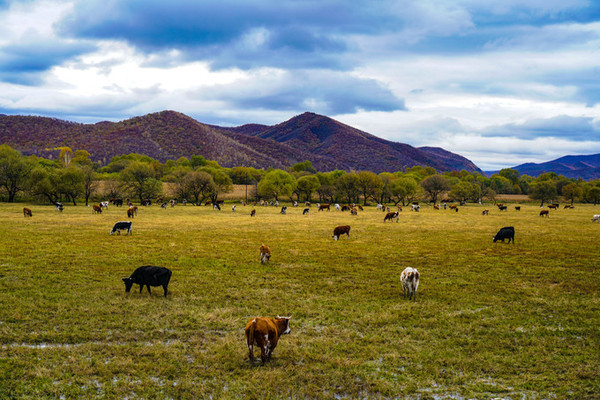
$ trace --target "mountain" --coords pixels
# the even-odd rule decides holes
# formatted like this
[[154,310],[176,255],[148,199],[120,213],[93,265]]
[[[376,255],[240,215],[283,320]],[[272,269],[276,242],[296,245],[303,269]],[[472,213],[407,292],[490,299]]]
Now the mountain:
[[600,154],[592,155],[569,155],[550,161],[542,163],[525,163],[512,168],[523,174],[536,177],[545,172],[553,172],[557,174],[562,175],[568,178],[591,180],[600,179]]
[[94,124],[83,124],[43,117],[17,116],[0,116],[0,143],[7,144],[23,153],[49,157],[56,154],[55,147],[68,146],[75,150],[84,149],[90,153],[93,160],[106,164],[114,156],[132,153],[144,154],[163,162],[169,159],[175,160],[182,156],[201,155],[226,167],[241,166],[286,168],[298,162],[310,160],[315,168],[324,171],[334,169],[384,171],[393,172],[417,165],[430,166],[439,171],[457,170],[480,171],[475,164],[463,157],[440,148],[425,147],[419,148],[382,139],[324,116],[311,113],[304,113],[280,124],[272,126],[249,124],[231,128],[203,124],[183,114],[172,111],[163,111],[114,123],[105,121]]

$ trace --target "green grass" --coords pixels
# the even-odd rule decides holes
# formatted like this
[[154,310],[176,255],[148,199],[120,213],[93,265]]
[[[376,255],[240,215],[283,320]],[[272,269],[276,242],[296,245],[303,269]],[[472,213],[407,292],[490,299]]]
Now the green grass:
[[[302,208],[288,208],[288,215],[279,215],[279,209],[257,207],[257,217],[249,217],[251,207],[239,207],[236,214],[226,205],[220,213],[207,207],[142,208],[133,222],[133,236],[109,236],[113,222],[127,219],[125,209],[112,207],[99,216],[84,206],[66,207],[62,215],[49,206],[31,205],[33,218],[24,219],[19,205],[2,203],[0,211],[0,398],[386,398],[600,398],[600,225],[591,223],[591,215],[600,213],[600,208],[578,204],[574,210],[550,211],[550,218],[539,218],[537,205],[524,205],[520,211],[501,212],[490,206],[490,216],[481,216],[482,206],[461,207],[458,213],[424,207],[420,213],[402,211],[399,223],[382,223],[384,214],[370,207],[356,217],[333,211],[301,215]],[[249,366],[243,328],[252,316],[292,315],[292,332],[281,339],[270,364]],[[172,269],[169,298],[163,298],[161,287],[139,294],[136,286],[126,295],[121,280],[139,266],[152,264]],[[404,301],[398,275],[408,265],[420,270],[421,280],[417,302]],[[516,245],[492,243],[492,237],[503,225],[516,228]],[[257,249],[265,242],[273,250],[270,264],[261,266]],[[334,226],[351,224],[350,239],[332,240]]]

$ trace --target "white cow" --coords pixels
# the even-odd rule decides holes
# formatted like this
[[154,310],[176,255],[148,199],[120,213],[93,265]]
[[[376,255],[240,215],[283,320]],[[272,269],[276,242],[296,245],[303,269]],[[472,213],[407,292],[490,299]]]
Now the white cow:
[[593,222],[600,222],[600,215],[596,215],[598,214],[594,215],[593,214],[592,221]]
[[401,274],[401,280],[403,291],[403,296],[404,298],[408,297],[409,300],[416,300],[417,291],[419,283],[420,275],[416,268],[408,267],[403,270]]

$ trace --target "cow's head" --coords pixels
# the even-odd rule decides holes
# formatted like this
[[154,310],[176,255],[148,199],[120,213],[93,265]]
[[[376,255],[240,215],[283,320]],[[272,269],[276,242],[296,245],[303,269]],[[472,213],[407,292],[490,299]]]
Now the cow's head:
[[279,320],[284,320],[285,322],[285,328],[282,334],[288,334],[291,332],[290,323],[291,316],[287,317],[282,317],[278,315],[277,318]]
[[132,278],[130,277],[128,278],[122,278],[123,281],[125,285],[125,292],[130,292],[131,288],[133,284],[134,283]]

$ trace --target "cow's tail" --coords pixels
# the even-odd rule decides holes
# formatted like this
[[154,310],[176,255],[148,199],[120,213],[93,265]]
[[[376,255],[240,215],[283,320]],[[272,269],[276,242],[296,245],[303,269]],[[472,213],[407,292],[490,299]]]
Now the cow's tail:
[[253,353],[254,336],[256,328],[257,321],[255,317],[251,324],[246,331],[246,337],[249,354],[249,360],[252,364],[254,358]]

